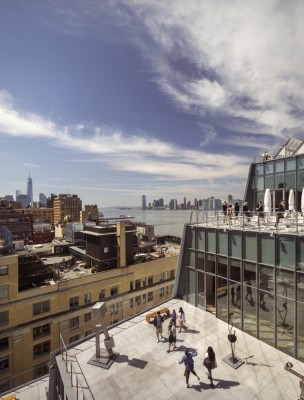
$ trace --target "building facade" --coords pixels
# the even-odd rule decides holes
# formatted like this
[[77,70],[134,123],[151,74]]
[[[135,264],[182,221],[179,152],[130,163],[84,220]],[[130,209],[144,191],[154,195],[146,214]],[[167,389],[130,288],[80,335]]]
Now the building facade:
[[74,194],[72,195],[59,194],[58,197],[53,199],[54,217],[55,223],[61,223],[65,221],[77,222],[80,221],[80,213],[82,210],[82,202],[78,196]]
[[[186,300],[190,303],[213,313],[220,319],[227,322],[232,312],[234,325],[238,328],[299,360],[304,361],[304,223],[301,211],[301,195],[304,185],[304,159],[303,142],[292,140],[287,142],[269,160],[259,160],[250,166],[244,200],[250,204],[250,217],[241,214],[229,220],[219,214],[216,220],[209,218],[207,223],[186,225],[184,231],[178,269],[176,295]],[[292,188],[295,195],[294,210],[290,210],[278,222],[276,213],[278,204],[284,198],[286,202],[289,209],[288,199]],[[255,216],[256,203],[263,200],[267,187],[271,193],[270,209],[261,216]]]

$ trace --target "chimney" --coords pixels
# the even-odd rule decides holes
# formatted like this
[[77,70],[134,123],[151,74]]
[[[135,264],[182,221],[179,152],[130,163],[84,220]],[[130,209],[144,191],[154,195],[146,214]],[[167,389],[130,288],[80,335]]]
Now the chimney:
[[118,222],[117,225],[117,236],[119,257],[119,264],[118,266],[122,268],[127,266],[126,263],[126,222]]

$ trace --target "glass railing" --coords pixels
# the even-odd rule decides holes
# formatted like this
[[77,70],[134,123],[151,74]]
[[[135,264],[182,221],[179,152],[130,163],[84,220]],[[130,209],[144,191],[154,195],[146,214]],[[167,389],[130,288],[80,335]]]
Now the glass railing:
[[240,211],[237,215],[233,212],[231,215],[225,214],[221,211],[192,211],[189,223],[191,225],[203,225],[207,227],[214,227],[228,229],[238,229],[247,230],[251,229],[258,230],[271,230],[277,233],[282,233],[286,232],[299,233],[304,232],[304,214],[301,212],[287,210],[284,213],[280,212],[267,212],[259,213],[251,211],[245,212]]

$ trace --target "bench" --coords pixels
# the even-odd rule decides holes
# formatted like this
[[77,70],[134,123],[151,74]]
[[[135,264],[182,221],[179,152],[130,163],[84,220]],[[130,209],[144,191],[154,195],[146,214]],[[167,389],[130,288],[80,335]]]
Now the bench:
[[0,398],[0,400],[16,400],[16,393],[12,393],[8,394]]
[[165,319],[169,318],[171,314],[170,313],[169,309],[165,307],[159,309],[146,314],[146,322],[150,324],[153,323],[154,317],[156,317],[158,313],[159,312]]

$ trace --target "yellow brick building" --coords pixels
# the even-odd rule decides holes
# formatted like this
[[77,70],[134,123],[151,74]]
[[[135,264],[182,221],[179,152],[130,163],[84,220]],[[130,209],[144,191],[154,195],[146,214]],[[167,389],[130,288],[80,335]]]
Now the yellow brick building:
[[60,281],[54,285],[34,288],[18,292],[18,255],[0,256],[0,393],[48,373],[48,365],[50,352],[60,348],[60,336],[65,344],[71,343],[94,332],[95,322],[92,318],[91,307],[98,301],[106,301],[107,307],[106,324],[110,325],[150,308],[171,298],[174,284],[178,256],[169,257],[121,268],[117,268],[86,276],[73,279]]

